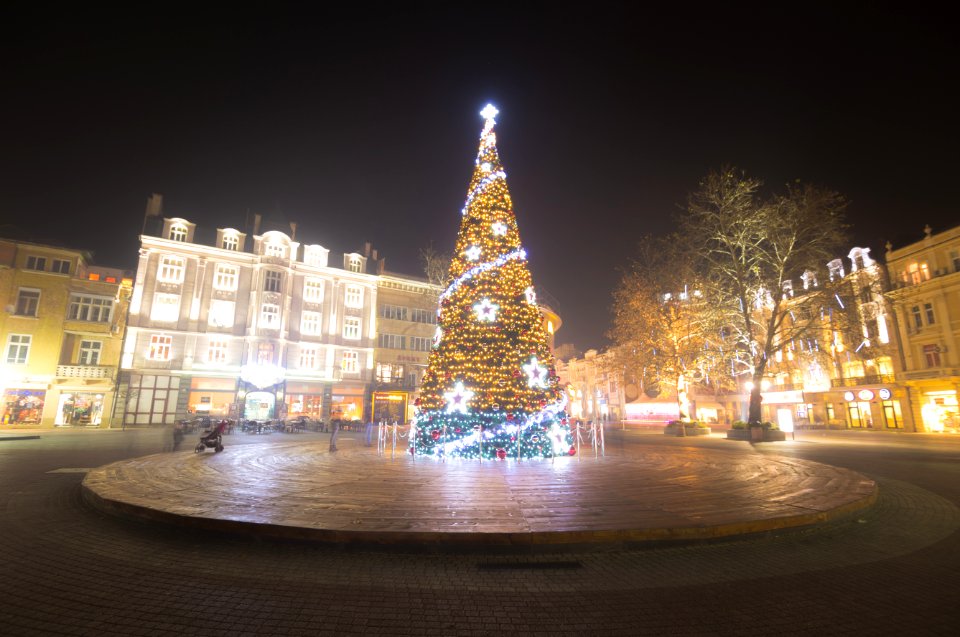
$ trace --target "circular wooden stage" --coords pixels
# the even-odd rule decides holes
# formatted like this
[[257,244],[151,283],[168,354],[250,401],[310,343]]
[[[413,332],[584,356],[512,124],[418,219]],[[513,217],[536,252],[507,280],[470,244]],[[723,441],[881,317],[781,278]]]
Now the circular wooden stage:
[[875,482],[855,472],[812,462],[755,453],[743,446],[726,451],[689,447],[639,446],[630,454],[537,461],[440,462],[398,454],[396,459],[378,457],[373,449],[360,447],[328,454],[326,442],[295,442],[231,445],[221,454],[184,452],[158,454],[115,463],[89,471],[83,483],[84,498],[98,508],[114,514],[218,531],[245,533],[263,537],[350,543],[443,546],[528,547],[702,540],[806,526],[824,522],[871,505],[877,496]]

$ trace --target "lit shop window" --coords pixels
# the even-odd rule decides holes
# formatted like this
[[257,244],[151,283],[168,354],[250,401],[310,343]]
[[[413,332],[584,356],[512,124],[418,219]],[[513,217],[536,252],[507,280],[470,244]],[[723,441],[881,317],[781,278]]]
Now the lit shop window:
[[313,335],[320,334],[321,328],[321,316],[319,312],[306,311],[302,313],[301,326],[301,333],[308,335]]
[[316,279],[306,279],[304,285],[304,289],[303,293],[304,301],[314,303],[321,303],[323,299],[323,281]]
[[187,237],[187,228],[184,224],[176,223],[170,226],[169,238],[170,240],[180,242],[185,242]]
[[235,304],[233,301],[221,300],[214,300],[210,302],[208,317],[208,323],[212,326],[226,328],[233,327],[235,314]]
[[361,308],[363,304],[363,290],[360,286],[348,285],[345,291],[345,306],[352,308]]
[[148,359],[156,361],[167,361],[171,359],[172,349],[172,337],[168,335],[161,335],[155,334],[151,336],[148,354]]
[[318,349],[314,347],[303,347],[300,349],[299,362],[299,368],[312,370],[317,369],[319,357],[318,354]]
[[268,292],[280,292],[282,288],[282,273],[274,271],[266,271],[264,274],[264,290]]
[[79,349],[78,363],[81,365],[99,365],[100,357],[102,349],[102,341],[82,340]]
[[226,363],[228,342],[226,339],[211,339],[208,345],[207,362],[211,364],[221,364]]
[[231,234],[224,234],[222,241],[222,248],[228,250],[233,251],[237,251],[239,247],[239,237],[235,234],[229,233]]
[[7,364],[26,364],[29,354],[32,339],[32,335],[10,334],[8,338],[5,360]]
[[179,317],[180,297],[178,294],[161,293],[155,293],[151,310],[151,320],[162,322],[173,322],[177,321]]
[[214,288],[219,290],[228,291],[232,291],[237,290],[239,269],[235,266],[224,264],[217,264],[214,279]]
[[15,314],[19,316],[32,317],[36,317],[40,298],[40,290],[23,289],[21,288],[18,292],[17,302],[15,308]]
[[343,373],[357,373],[359,370],[359,354],[355,351],[344,351],[342,361],[342,369]]
[[280,324],[280,309],[279,305],[266,303],[262,305],[261,314],[261,327],[273,329],[279,328]]
[[72,295],[68,311],[68,319],[73,320],[95,322],[110,322],[113,306],[113,298],[99,297],[84,295]]
[[166,255],[160,257],[157,277],[159,281],[169,283],[180,283],[183,281],[185,268],[183,258]]
[[344,320],[343,334],[344,338],[356,340],[360,338],[361,328],[361,319],[356,317],[345,317]]

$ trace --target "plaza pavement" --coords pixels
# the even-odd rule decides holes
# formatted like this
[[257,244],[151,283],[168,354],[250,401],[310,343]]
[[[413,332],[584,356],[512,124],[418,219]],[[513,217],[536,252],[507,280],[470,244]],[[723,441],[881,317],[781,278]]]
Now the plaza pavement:
[[674,447],[628,447],[600,458],[585,447],[584,458],[565,457],[547,460],[485,462],[415,458],[406,453],[378,455],[375,449],[348,443],[339,453],[329,453],[326,443],[301,440],[299,435],[288,435],[281,441],[232,448],[231,453],[162,453],[114,463],[89,472],[83,483],[84,499],[105,512],[221,532],[237,532],[264,538],[439,547],[527,548],[536,549],[616,543],[622,545],[663,541],[700,540],[779,530],[830,521],[873,505],[877,492],[876,483],[855,472],[809,461],[744,454],[738,445],[708,451]]
[[[163,450],[168,431],[42,433],[39,440],[0,441],[0,583],[0,633],[14,635],[498,635],[953,635],[958,625],[957,585],[960,578],[960,440],[838,435],[756,446],[716,439],[682,439],[609,431],[608,453],[687,449],[693,454],[715,449],[763,458],[773,455],[824,462],[858,471],[878,482],[877,504],[851,518],[809,530],[767,534],[762,537],[640,549],[610,549],[530,555],[503,554],[493,550],[465,554],[341,547],[246,538],[121,519],[98,512],[83,502],[79,485],[88,468]],[[257,439],[235,435],[227,439],[227,454]],[[321,434],[305,434],[303,440],[325,440]],[[288,440],[276,433],[268,442]]]

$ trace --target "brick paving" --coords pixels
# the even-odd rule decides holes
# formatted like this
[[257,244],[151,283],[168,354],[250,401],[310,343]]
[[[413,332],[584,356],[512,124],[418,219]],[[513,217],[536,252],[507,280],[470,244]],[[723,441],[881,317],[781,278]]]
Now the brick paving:
[[564,457],[553,461],[441,462],[425,459],[378,457],[373,449],[351,444],[338,453],[329,453],[324,442],[307,442],[295,436],[282,441],[235,447],[228,453],[163,453],[115,463],[89,472],[83,484],[88,501],[104,511],[225,532],[241,531],[263,537],[380,543],[531,546],[547,544],[628,543],[716,538],[819,523],[870,506],[876,497],[876,483],[853,471],[797,459],[764,457],[732,447],[722,450],[696,450],[674,447],[624,448],[601,459]]
[[[829,439],[785,445],[750,445],[713,440],[678,441],[651,436],[610,436],[612,450],[732,449],[762,458],[774,454],[825,462],[863,472],[881,487],[876,505],[852,518],[812,529],[753,538],[632,550],[617,549],[530,555],[502,554],[494,550],[465,554],[356,549],[285,541],[262,541],[115,518],[92,509],[80,498],[81,473],[47,473],[60,468],[84,468],[159,451],[165,441],[154,431],[46,436],[37,440],[0,443],[0,584],[0,633],[14,635],[488,635],[953,635],[958,625],[957,589],[960,578],[960,469],[956,449],[835,444]],[[235,436],[227,451],[246,441]]]

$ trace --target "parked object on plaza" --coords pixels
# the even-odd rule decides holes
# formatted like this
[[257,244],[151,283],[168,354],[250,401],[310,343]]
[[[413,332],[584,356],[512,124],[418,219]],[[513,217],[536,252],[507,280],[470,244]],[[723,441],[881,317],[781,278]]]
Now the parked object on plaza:
[[222,435],[228,424],[228,420],[221,420],[217,427],[210,431],[204,432],[195,448],[195,453],[200,453],[204,452],[206,448],[213,448],[218,453],[224,450],[222,442]]

